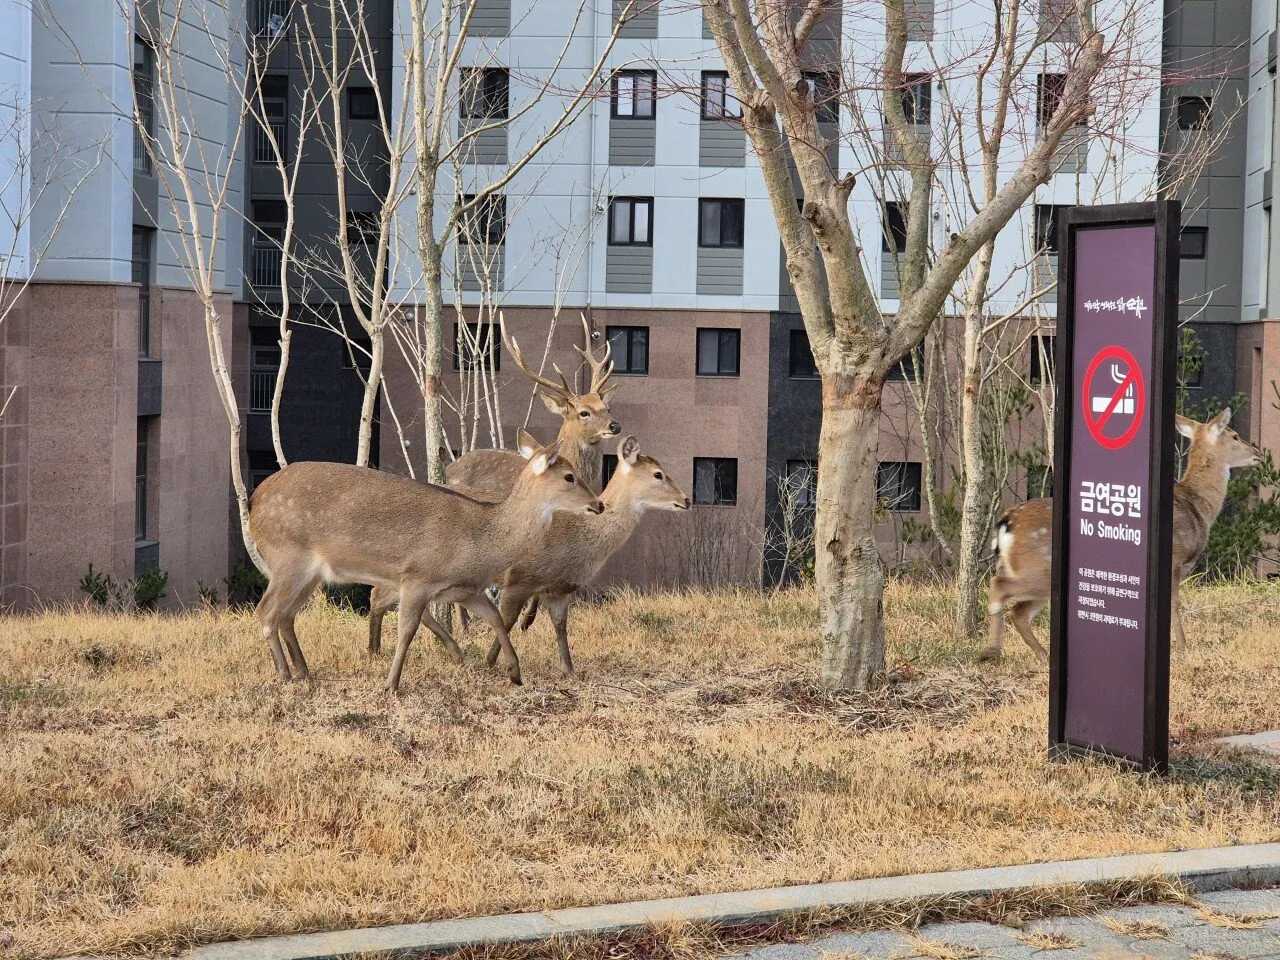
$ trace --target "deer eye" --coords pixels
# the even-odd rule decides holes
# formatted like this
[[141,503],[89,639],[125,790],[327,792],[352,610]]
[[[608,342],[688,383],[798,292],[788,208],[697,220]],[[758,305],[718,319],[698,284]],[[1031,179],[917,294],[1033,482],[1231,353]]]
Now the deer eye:
[[571,484],[575,482],[575,478],[573,474],[569,473],[564,476],[565,482]]
[[659,480],[663,479],[663,474],[659,471],[654,472],[654,478]]
[[590,418],[590,412],[586,410],[582,410],[584,411],[580,411],[579,416],[584,419]]

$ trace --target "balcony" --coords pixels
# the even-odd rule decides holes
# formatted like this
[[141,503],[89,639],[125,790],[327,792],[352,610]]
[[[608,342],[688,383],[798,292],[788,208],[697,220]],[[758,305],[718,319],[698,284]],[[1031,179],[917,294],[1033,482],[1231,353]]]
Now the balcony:
[[283,120],[272,120],[265,126],[260,124],[255,127],[252,148],[252,162],[260,164],[274,164],[277,160],[276,152],[277,146],[283,156],[285,152],[285,139],[287,135],[287,123]]
[[286,25],[291,0],[253,0],[253,27],[255,32],[270,39],[275,39],[281,35]]
[[282,251],[278,246],[256,242],[252,246],[251,263],[251,283],[255,288],[270,289],[279,289],[281,282]]
[[150,157],[147,150],[143,135],[139,129],[134,129],[134,161],[133,166],[135,174],[150,176],[152,172]]
[[249,413],[270,413],[277,382],[278,369],[255,369],[250,372],[250,388]]
[[139,341],[138,346],[140,358],[150,357],[151,353],[151,288],[145,285],[139,288]]

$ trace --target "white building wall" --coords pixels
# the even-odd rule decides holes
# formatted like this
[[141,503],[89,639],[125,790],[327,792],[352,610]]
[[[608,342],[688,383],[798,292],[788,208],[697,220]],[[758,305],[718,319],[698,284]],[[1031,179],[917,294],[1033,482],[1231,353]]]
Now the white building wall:
[[27,276],[29,234],[27,227],[30,179],[29,163],[31,92],[31,12],[26,0],[0,0],[0,277],[18,279]]

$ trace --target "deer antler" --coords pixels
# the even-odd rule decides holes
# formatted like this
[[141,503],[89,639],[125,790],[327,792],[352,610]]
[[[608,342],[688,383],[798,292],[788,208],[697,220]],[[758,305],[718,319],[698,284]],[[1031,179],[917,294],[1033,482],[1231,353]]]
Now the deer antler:
[[515,338],[507,334],[504,315],[500,312],[499,317],[503,338],[507,343],[513,358],[519,368],[531,379],[539,385],[553,391],[556,395],[566,398],[572,396],[574,392],[570,386],[564,374],[553,363],[553,367],[560,378],[559,384],[542,376],[529,367],[524,360],[521,351]]
[[615,368],[611,358],[611,346],[606,338],[603,356],[597,360],[591,347],[592,338],[590,328],[584,315],[580,315],[584,329],[586,349],[580,348],[575,344],[574,349],[581,355],[591,368],[592,374],[591,382],[588,392],[600,394]]

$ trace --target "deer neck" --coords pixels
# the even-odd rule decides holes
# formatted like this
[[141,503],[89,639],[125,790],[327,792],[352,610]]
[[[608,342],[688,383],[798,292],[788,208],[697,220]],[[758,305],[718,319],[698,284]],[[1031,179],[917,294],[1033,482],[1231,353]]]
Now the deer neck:
[[606,509],[599,519],[603,529],[624,539],[630,536],[639,523],[644,507],[635,497],[632,491],[622,484],[612,481],[602,493],[600,498]]
[[531,488],[530,477],[522,472],[506,499],[492,505],[489,515],[486,533],[487,541],[493,545],[493,552],[515,560],[540,544],[550,524],[555,512],[545,507]]
[[573,465],[583,481],[592,491],[600,491],[602,486],[602,475],[603,455],[599,444],[581,434],[576,423],[565,422],[562,426],[557,438],[562,444],[563,454]]
[[1212,451],[1202,444],[1194,443],[1188,453],[1187,467],[1177,484],[1179,491],[1196,501],[1207,517],[1214,518],[1221,510],[1225,500],[1229,478],[1229,468],[1212,455]]

